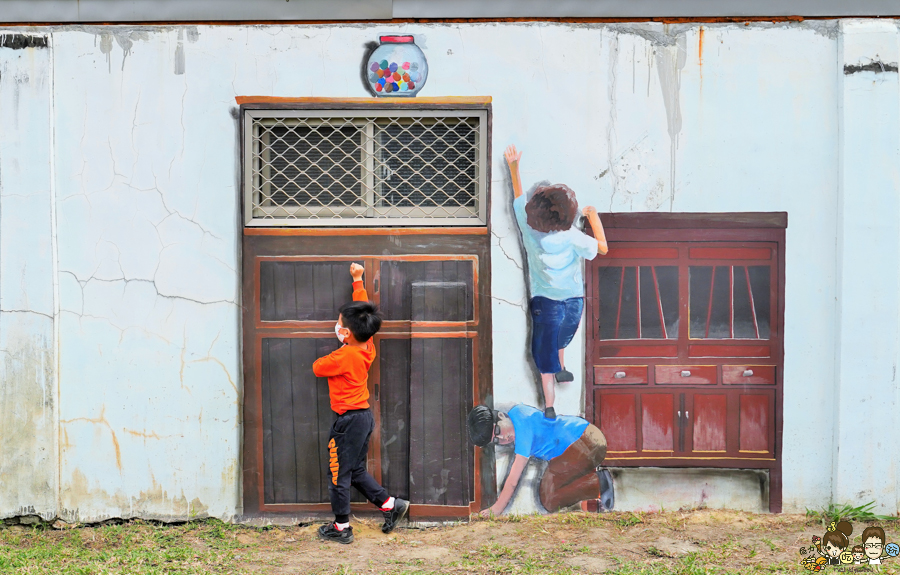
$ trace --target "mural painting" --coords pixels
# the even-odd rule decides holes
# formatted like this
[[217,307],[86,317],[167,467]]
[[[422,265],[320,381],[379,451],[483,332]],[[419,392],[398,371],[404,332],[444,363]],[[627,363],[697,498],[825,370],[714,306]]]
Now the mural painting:
[[608,248],[602,224],[595,208],[589,205],[582,210],[593,232],[593,238],[574,227],[578,214],[578,205],[574,191],[564,184],[557,184],[538,187],[529,198],[524,195],[519,170],[522,153],[511,144],[504,153],[509,168],[514,197],[513,206],[527,256],[530,298],[529,305],[532,322],[531,351],[533,359],[540,373],[545,406],[544,413],[549,418],[555,418],[555,384],[574,381],[573,373],[565,369],[564,350],[571,342],[581,322],[584,306],[583,260],[593,260],[598,254],[606,255]]
[[512,144],[505,151],[514,195],[513,206],[528,261],[529,306],[532,322],[530,351],[539,372],[544,401],[544,411],[520,403],[506,412],[492,410],[485,406],[477,406],[469,414],[467,422],[470,440],[480,448],[490,444],[512,447],[515,455],[495,504],[481,512],[483,516],[502,514],[511,502],[530,458],[549,462],[540,479],[538,491],[541,507],[550,513],[581,503],[588,509],[590,501],[598,501],[598,511],[612,510],[614,506],[614,487],[611,473],[601,466],[607,451],[606,439],[600,429],[581,417],[557,414],[554,405],[556,384],[574,381],[574,375],[565,368],[565,349],[571,342],[581,322],[584,306],[583,262],[607,253],[608,249],[602,224],[595,208],[589,205],[581,210],[593,233],[593,237],[574,227],[580,213],[574,191],[562,184],[538,186],[529,197],[523,191],[519,169],[522,153]]
[[494,505],[480,512],[485,517],[502,514],[512,500],[530,458],[547,461],[548,465],[540,479],[539,494],[540,503],[547,512],[554,512],[580,503],[599,499],[602,510],[611,510],[614,505],[614,488],[611,474],[601,466],[607,451],[606,441],[601,431],[583,418],[572,416],[547,417],[534,407],[518,404],[506,412],[500,412],[481,405],[474,408],[468,416],[467,424],[470,438],[475,445],[483,447],[489,444],[512,447],[515,455],[502,489]]

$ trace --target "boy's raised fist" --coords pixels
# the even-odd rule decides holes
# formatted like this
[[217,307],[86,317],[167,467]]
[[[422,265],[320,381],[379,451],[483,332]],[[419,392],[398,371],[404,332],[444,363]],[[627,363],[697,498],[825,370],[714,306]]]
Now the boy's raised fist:
[[360,281],[364,273],[364,267],[356,263],[352,263],[350,267],[350,273],[354,281]]

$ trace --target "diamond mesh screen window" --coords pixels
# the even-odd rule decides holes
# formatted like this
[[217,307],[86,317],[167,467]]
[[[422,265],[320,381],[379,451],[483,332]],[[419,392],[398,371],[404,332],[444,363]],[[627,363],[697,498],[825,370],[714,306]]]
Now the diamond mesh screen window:
[[480,110],[452,111],[317,111],[247,110],[244,117],[245,151],[244,157],[245,223],[250,226],[421,225],[484,225],[486,221],[486,196],[487,112]]

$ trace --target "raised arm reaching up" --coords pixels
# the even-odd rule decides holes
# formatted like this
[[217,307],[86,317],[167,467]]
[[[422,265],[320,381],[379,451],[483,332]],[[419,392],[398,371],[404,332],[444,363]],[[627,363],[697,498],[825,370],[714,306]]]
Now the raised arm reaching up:
[[587,206],[582,211],[583,215],[588,219],[588,222],[598,243],[598,252],[600,255],[604,255],[609,251],[604,229],[596,209],[592,206]]
[[523,194],[519,170],[519,163],[522,153],[516,150],[515,145],[510,145],[506,150],[504,155],[509,167],[514,194],[514,199],[519,197]]

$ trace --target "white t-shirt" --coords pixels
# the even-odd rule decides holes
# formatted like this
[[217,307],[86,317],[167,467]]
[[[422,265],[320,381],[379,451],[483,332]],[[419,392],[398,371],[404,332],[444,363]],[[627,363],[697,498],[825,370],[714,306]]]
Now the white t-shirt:
[[540,232],[528,226],[525,208],[527,202],[524,194],[514,200],[514,210],[519,227],[521,231],[529,265],[528,271],[531,297],[541,296],[558,301],[584,296],[584,283],[581,259],[592,259],[598,255],[598,241],[574,227],[567,230],[548,233]]

